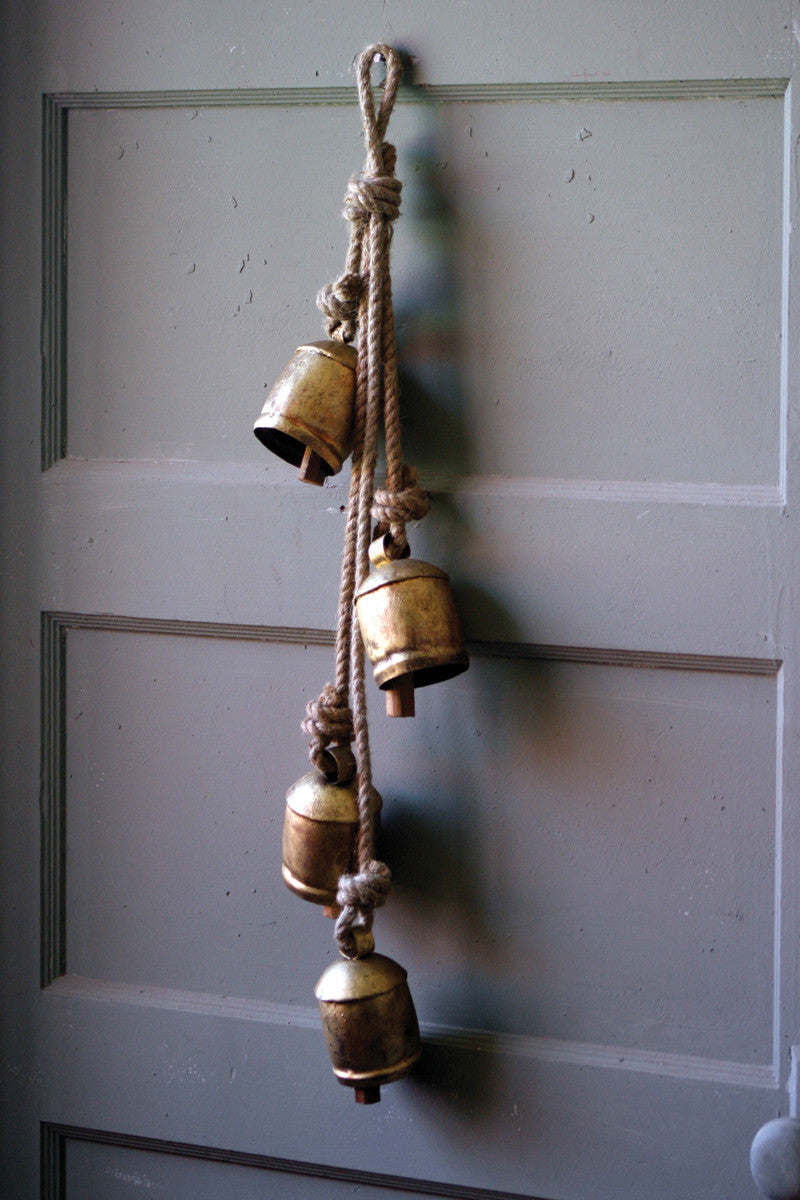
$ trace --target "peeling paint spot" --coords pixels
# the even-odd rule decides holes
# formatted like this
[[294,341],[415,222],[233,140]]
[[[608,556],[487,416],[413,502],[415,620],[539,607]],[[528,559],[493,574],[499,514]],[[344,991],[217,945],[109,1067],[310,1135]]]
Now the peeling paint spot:
[[142,1174],[137,1171],[123,1171],[118,1168],[109,1167],[106,1167],[106,1174],[114,1177],[117,1181],[148,1190],[153,1190],[164,1191],[164,1186],[158,1183],[146,1175]]
[[238,206],[238,202],[234,196],[232,194],[231,198],[231,202],[234,209],[239,207]]
[[569,183],[573,181],[575,177],[575,173],[574,169],[568,169],[564,174],[564,182]]
[[587,219],[587,223],[592,224],[595,220],[595,214],[591,213],[586,213]]
[[585,127],[583,127],[578,131],[577,136],[578,140],[582,142],[592,137],[592,133]]

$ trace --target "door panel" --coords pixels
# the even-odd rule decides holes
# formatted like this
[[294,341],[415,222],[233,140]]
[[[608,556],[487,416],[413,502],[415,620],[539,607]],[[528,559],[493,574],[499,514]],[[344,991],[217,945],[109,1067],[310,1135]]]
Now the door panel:
[[[166,1196],[459,1195],[584,1200],[755,1196],[746,1161],[754,1130],[788,1108],[789,1046],[797,1040],[797,533],[794,258],[797,120],[790,4],[703,5],[469,4],[447,14],[423,3],[353,4],[333,22],[316,2],[263,10],[227,0],[198,20],[195,5],[10,4],[3,119],[4,240],[3,407],[3,876],[4,1196],[70,1200],[153,1190]],[[395,887],[376,924],[379,948],[407,966],[425,1041],[420,1070],[383,1091],[380,1109],[357,1108],[329,1071],[312,986],[335,952],[329,923],[283,888],[278,867],[284,792],[308,765],[298,720],[329,675],[348,472],[319,489],[303,487],[250,434],[265,391],[300,341],[321,336],[314,293],[341,269],[347,232],[338,214],[347,178],[364,159],[348,64],[365,42],[382,37],[413,49],[422,85],[402,98],[390,125],[405,191],[393,252],[408,456],[435,497],[432,515],[412,536],[414,552],[450,571],[472,649],[469,673],[418,695],[415,721],[387,722],[370,690],[376,783],[384,798],[382,842]]]

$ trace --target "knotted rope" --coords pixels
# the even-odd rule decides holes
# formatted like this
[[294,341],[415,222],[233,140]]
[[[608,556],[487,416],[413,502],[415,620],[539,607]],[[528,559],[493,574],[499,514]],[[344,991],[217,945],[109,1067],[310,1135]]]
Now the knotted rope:
[[[326,318],[328,336],[349,343],[358,332],[357,375],[352,463],[336,633],[336,682],[327,684],[318,700],[309,703],[303,729],[309,739],[311,761],[321,769],[327,746],[355,743],[359,812],[358,871],[340,878],[337,899],[341,911],[334,931],[341,954],[350,959],[371,952],[374,910],[385,902],[391,882],[389,868],[374,858],[374,794],[366,711],[364,649],[354,609],[355,592],[368,574],[372,519],[377,522],[377,534],[389,533],[387,552],[392,559],[407,553],[405,522],[420,519],[428,512],[429,495],[417,486],[415,473],[401,461],[398,371],[389,265],[392,224],[399,214],[401,186],[395,175],[396,149],[384,140],[402,76],[402,62],[395,49],[381,44],[368,47],[357,59],[357,85],[367,153],[364,168],[349,179],[343,213],[350,224],[350,241],[344,273],[318,293],[317,303]],[[374,492],[380,420],[386,429],[387,487]],[[378,57],[386,63],[386,78],[377,112],[371,82],[372,67]]]
[[416,470],[403,463],[400,470],[400,479],[396,490],[378,489],[374,492],[371,514],[376,524],[375,531],[377,537],[388,533],[391,539],[391,544],[388,548],[390,558],[402,557],[408,546],[405,531],[405,522],[421,520],[430,510],[430,494],[418,486]]

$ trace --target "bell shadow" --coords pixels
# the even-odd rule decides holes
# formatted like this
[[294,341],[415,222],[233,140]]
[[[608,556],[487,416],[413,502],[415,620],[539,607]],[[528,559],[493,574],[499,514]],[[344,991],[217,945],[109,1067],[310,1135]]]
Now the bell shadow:
[[520,734],[520,716],[524,717],[524,734],[530,750],[548,741],[555,729],[564,726],[566,716],[562,700],[561,664],[525,641],[526,634],[512,610],[489,588],[453,574],[453,585],[461,611],[465,616],[465,630],[475,665],[485,668],[489,665],[497,686],[475,689],[474,698],[477,715],[498,746],[508,748]]
[[[466,573],[459,551],[479,536],[458,496],[458,484],[476,473],[474,436],[468,419],[471,406],[467,380],[466,315],[460,282],[467,239],[453,170],[447,171],[449,133],[442,120],[443,109],[415,80],[415,58],[404,48],[404,94],[413,97],[414,132],[402,149],[399,169],[403,179],[403,220],[399,223],[393,254],[400,249],[401,269],[395,284],[394,306],[399,363],[402,433],[405,459],[418,470],[421,486],[434,489],[432,515],[417,529],[409,529],[409,538],[449,573],[468,642],[522,644],[522,632],[507,604]],[[554,700],[555,664],[529,658],[530,701],[542,714],[551,710]],[[498,717],[497,697],[491,697],[491,716],[505,729],[502,715]]]
[[[444,108],[416,82],[415,59],[407,49],[400,49],[404,60],[403,95],[413,100],[413,132],[402,147],[398,170],[403,180],[403,215],[395,236],[393,256],[399,251],[400,271],[393,266],[395,281],[394,307],[400,371],[400,397],[404,458],[418,470],[421,485],[434,492],[432,514],[418,529],[409,529],[410,540],[431,553],[434,562],[448,571],[468,641],[515,645],[519,654],[524,635],[511,610],[484,584],[468,576],[460,550],[480,536],[458,494],[459,484],[473,477],[477,468],[474,433],[470,426],[471,400],[467,378],[467,319],[462,288],[464,248],[469,244],[455,173],[446,169],[453,135],[443,121]],[[552,709],[555,693],[556,664],[529,656],[530,701],[544,713]],[[491,697],[492,713],[497,714],[497,697]]]
[[438,924],[445,918],[449,936],[458,941],[476,938],[481,931],[481,905],[474,877],[463,869],[463,863],[472,861],[475,853],[474,835],[461,803],[459,807],[459,820],[454,820],[452,810],[433,807],[422,800],[410,800],[393,796],[382,817],[379,842],[381,858],[391,863],[394,895],[398,906],[411,907],[415,919]]
[[442,108],[415,83],[413,61],[407,54],[403,94],[413,100],[413,132],[401,149],[398,171],[403,181],[402,217],[393,242],[394,309],[399,363],[402,431],[406,459],[418,469],[424,487],[427,478],[454,480],[471,473],[474,468],[472,439],[465,418],[469,405],[465,374],[465,317],[459,281],[463,234],[457,195],[446,170],[445,132],[442,127]]
[[395,924],[427,947],[427,952],[440,965],[444,959],[443,982],[426,999],[424,1016],[430,1032],[423,1031],[423,1056],[406,1086],[430,1099],[438,1095],[457,1105],[464,1116],[478,1118],[492,1091],[492,1055],[474,1053],[475,1040],[463,1031],[476,1030],[481,1049],[488,1050],[501,1017],[491,983],[491,953],[481,951],[477,958],[473,947],[487,944],[489,936],[478,879],[463,864],[475,862],[474,823],[467,818],[468,803],[460,796],[458,820],[454,820],[452,810],[435,809],[425,801],[393,798],[381,828],[380,855],[392,864],[393,887],[391,900]]
[[[477,450],[469,419],[467,321],[460,280],[468,238],[452,173],[445,170],[449,135],[442,120],[443,108],[414,83],[413,70],[407,71],[404,89],[413,93],[415,134],[402,150],[398,173],[403,181],[403,213],[393,249],[401,268],[395,273],[394,304],[400,372],[400,396],[404,459],[418,469],[421,485],[435,492],[432,516],[409,538],[449,573],[480,683],[458,694],[465,704],[444,704],[438,741],[443,758],[449,745],[467,745],[473,721],[502,754],[518,749],[531,755],[530,739],[552,747],[552,730],[566,720],[559,701],[559,664],[525,646],[533,623],[526,613],[525,629],[497,590],[471,576],[458,551],[480,535],[459,495],[459,484],[477,474]],[[510,1032],[508,994],[514,983],[507,945],[488,924],[496,908],[490,882],[464,866],[481,862],[481,797],[475,794],[475,770],[469,764],[448,771],[439,791],[454,798],[453,803],[430,803],[415,797],[393,796],[384,809],[379,856],[391,864],[393,879],[391,906],[396,934],[440,964],[440,983],[426,995],[423,1018],[431,1030],[420,1065],[405,1085],[429,1102],[456,1104],[465,1118],[478,1121],[491,1104],[497,1059],[490,1051],[496,1039]],[[431,759],[431,748],[421,728],[404,748]],[[536,1012],[525,1011],[526,1030],[535,1033]]]

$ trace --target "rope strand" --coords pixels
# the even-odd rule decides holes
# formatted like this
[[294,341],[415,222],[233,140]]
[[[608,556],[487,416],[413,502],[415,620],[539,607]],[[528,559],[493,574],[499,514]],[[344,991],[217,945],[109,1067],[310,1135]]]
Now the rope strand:
[[[420,519],[428,512],[429,495],[417,486],[416,475],[402,463],[400,444],[399,388],[389,265],[392,225],[399,213],[401,186],[395,175],[396,151],[384,138],[403,74],[400,56],[390,47],[379,43],[364,50],[357,61],[357,82],[366,152],[364,168],[350,177],[344,203],[344,215],[350,224],[350,241],[344,274],[320,290],[316,302],[325,316],[328,336],[347,342],[358,336],[353,454],[337,619],[335,684],[328,683],[318,700],[309,703],[303,728],[309,739],[311,760],[319,767],[327,745],[355,743],[359,824],[356,872],[340,876],[337,901],[342,911],[336,922],[335,938],[343,956],[356,959],[374,948],[371,932],[375,909],[385,902],[391,883],[389,867],[374,858],[375,808],[366,706],[364,648],[354,610],[355,591],[368,575],[372,519],[391,536],[391,557],[406,553],[405,522]],[[387,487],[374,492],[380,421],[386,429]],[[374,62],[380,57],[386,62],[386,79],[377,113],[371,77]]]

